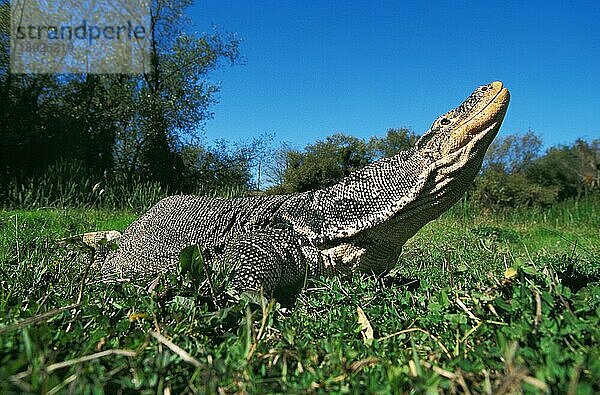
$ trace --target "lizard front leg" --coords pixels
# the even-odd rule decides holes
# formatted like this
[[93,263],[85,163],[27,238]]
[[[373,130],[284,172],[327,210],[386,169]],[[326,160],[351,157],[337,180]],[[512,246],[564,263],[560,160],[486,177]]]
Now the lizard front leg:
[[304,254],[301,239],[290,230],[271,229],[264,231],[248,232],[240,236],[233,242],[227,245],[220,260],[221,264],[225,267],[232,268],[231,287],[238,292],[262,293],[267,297],[274,297],[281,301],[295,297],[308,277],[312,274],[318,262],[314,262]]

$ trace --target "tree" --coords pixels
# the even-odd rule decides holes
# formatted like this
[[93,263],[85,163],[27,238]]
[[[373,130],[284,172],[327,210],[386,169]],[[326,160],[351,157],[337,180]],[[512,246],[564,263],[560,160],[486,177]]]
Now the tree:
[[285,181],[281,189],[286,192],[311,190],[331,185],[355,170],[368,164],[373,158],[365,142],[358,138],[338,133],[328,137],[324,140],[305,147],[304,152],[300,152],[291,150],[287,152],[287,166],[284,176]]
[[187,0],[174,1],[154,0],[151,7],[150,30],[150,70],[142,76],[135,77],[132,86],[132,123],[137,126],[123,135],[123,144],[118,144],[119,149],[127,151],[117,153],[125,162],[120,164],[139,171],[148,178],[154,179],[166,184],[179,182],[179,176],[183,169],[183,162],[180,155],[183,135],[192,136],[204,122],[213,116],[208,107],[216,101],[215,96],[219,89],[218,85],[206,79],[207,73],[221,66],[223,62],[236,63],[240,59],[239,42],[234,35],[224,35],[217,31],[197,37],[184,32],[183,26],[187,20],[183,15],[185,10],[192,2]]
[[488,169],[479,177],[475,179],[475,189],[470,193],[470,197],[485,207],[489,208],[506,207],[510,208],[528,206],[548,206],[555,202],[560,188],[554,185],[548,186],[541,185],[530,179],[523,172],[507,173],[501,169],[492,167]]
[[542,139],[530,130],[522,135],[512,134],[505,137],[497,137],[492,143],[488,149],[485,157],[483,167],[486,168],[493,167],[503,169],[509,173],[515,172],[523,170],[534,160],[538,157],[542,147]]
[[269,193],[286,193],[311,190],[328,186],[337,182],[352,172],[379,158],[392,156],[401,151],[413,147],[419,137],[407,128],[389,128],[384,138],[373,137],[367,142],[361,139],[339,133],[329,136],[324,140],[306,146],[303,151],[294,150],[288,146],[284,145],[276,152],[268,170],[269,181],[274,185],[270,188]]
[[114,116],[111,112],[110,96],[107,91],[109,87],[104,76],[92,75],[71,75],[11,74],[9,68],[10,42],[9,38],[10,6],[8,2],[2,1],[0,7],[0,130],[2,137],[0,147],[0,167],[4,172],[6,178],[21,178],[43,173],[52,163],[68,160],[78,161],[78,166],[83,165],[99,172],[112,168],[112,150],[117,127]]
[[289,160],[290,155],[298,154],[300,153],[293,149],[287,144],[283,142],[280,147],[274,150],[271,160],[266,163],[264,174],[265,174],[266,182],[269,187],[271,193],[281,193],[285,192],[284,185],[286,178],[286,172],[288,168]]
[[369,148],[374,156],[378,158],[386,157],[390,157],[398,153],[399,151],[406,150],[414,146],[419,137],[412,131],[406,128],[392,128],[388,129],[384,138],[372,137],[369,141]]
[[527,169],[526,173],[529,178],[541,185],[548,186],[556,186],[558,190],[558,198],[563,199],[583,196],[600,190],[600,139],[588,142],[579,138],[573,145],[553,147],[548,150],[545,155],[534,161]]
[[223,145],[211,148],[207,148],[197,145],[186,145],[182,150],[182,158],[184,165],[184,169],[183,178],[187,185],[182,185],[183,188],[192,191],[206,192],[206,189],[212,190],[236,187],[248,187],[251,177],[248,164],[243,156],[239,152],[231,151],[228,146]]
[[0,0],[0,132],[2,140],[0,144],[0,184],[38,174],[46,174],[45,169],[53,163],[76,160],[78,166],[89,167],[98,176],[115,171],[126,178],[132,176],[150,181],[157,180],[177,191],[182,183],[186,164],[182,157],[184,146],[196,136],[204,123],[213,116],[210,107],[215,101],[220,87],[208,78],[210,72],[226,64],[240,63],[239,42],[235,36],[216,30],[200,35],[186,33],[184,12],[192,2],[188,0],[152,0],[150,9],[151,67],[145,74],[131,75],[120,74],[110,75],[77,74],[61,75],[17,75],[9,73],[9,2]]
[[542,144],[541,138],[530,131],[524,135],[509,135],[494,142],[489,148],[481,176],[477,178],[471,196],[485,206],[492,207],[508,207],[540,205],[545,206],[557,201],[589,195],[600,191],[600,139],[589,142],[579,139],[574,144],[551,147],[543,155],[539,154]]

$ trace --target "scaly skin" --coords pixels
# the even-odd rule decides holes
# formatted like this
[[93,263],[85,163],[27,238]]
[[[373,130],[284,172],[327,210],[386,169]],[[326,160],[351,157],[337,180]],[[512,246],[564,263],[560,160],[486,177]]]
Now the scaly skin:
[[162,200],[128,228],[120,239],[118,249],[109,253],[102,265],[103,276],[107,279],[119,278],[140,279],[176,269],[180,251],[191,244],[201,246],[205,261],[215,268],[229,266],[233,273],[232,286],[239,291],[260,291],[281,298],[292,296],[308,277],[341,273],[351,274],[357,271],[380,273],[396,264],[403,244],[428,222],[436,218],[461,198],[479,171],[486,151],[499,129],[508,106],[509,94],[499,81],[478,88],[461,105],[436,119],[431,128],[419,139],[414,148],[375,162],[351,174],[333,186],[319,190],[289,195],[261,196],[226,199],[190,196],[174,196]]

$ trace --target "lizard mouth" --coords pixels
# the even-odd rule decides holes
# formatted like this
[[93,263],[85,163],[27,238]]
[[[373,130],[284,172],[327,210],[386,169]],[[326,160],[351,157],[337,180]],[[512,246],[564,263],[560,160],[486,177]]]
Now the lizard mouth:
[[510,94],[507,88],[503,87],[502,82],[497,81],[490,84],[490,89],[495,92],[483,107],[478,110],[464,121],[451,133],[449,141],[442,153],[447,154],[459,150],[472,141],[478,140],[491,133],[493,138],[497,132],[505,114],[510,100]]
[[[503,87],[503,82],[497,81],[492,83],[491,83],[493,91],[497,91],[495,95],[490,99],[486,105],[461,123],[459,129],[465,125],[470,124],[483,116],[484,119],[495,119],[499,114],[503,104],[508,104],[509,95],[508,88]],[[469,129],[474,129],[473,127]]]

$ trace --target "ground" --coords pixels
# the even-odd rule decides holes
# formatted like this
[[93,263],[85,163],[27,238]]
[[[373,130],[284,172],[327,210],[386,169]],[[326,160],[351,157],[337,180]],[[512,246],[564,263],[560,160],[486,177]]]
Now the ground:
[[55,243],[61,237],[96,229],[124,229],[138,214],[105,210],[59,209],[0,211],[0,392],[100,392],[184,393],[188,392],[255,393],[305,392],[416,393],[598,393],[600,389],[600,283],[600,203],[591,199],[579,202],[562,203],[546,209],[520,209],[499,214],[473,208],[464,201],[426,227],[406,245],[398,267],[385,277],[359,276],[349,279],[317,279],[302,293],[295,308],[287,314],[267,300],[258,305],[244,299],[237,304],[214,313],[207,302],[194,296],[194,282],[175,277],[162,279],[150,293],[133,284],[105,284],[93,282],[94,271],[86,272],[88,253]]

